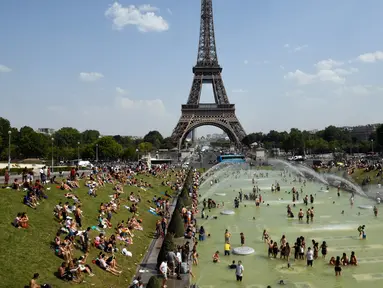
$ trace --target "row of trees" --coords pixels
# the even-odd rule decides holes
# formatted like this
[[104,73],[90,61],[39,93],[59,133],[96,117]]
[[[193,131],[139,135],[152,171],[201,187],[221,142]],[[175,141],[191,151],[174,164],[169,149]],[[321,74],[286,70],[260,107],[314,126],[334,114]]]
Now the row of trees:
[[297,154],[302,154],[303,152],[315,154],[337,152],[343,151],[347,153],[354,153],[383,152],[383,123],[374,132],[369,135],[363,135],[363,137],[358,137],[352,134],[352,132],[346,129],[333,126],[329,126],[323,130],[318,131],[314,133],[307,131],[301,131],[297,128],[293,128],[288,132],[280,132],[273,130],[266,134],[262,133],[252,133],[248,135],[243,139],[243,144],[250,145],[255,142],[260,143],[267,149],[278,148],[286,152],[291,152]]
[[[151,131],[141,139],[134,139],[128,136],[101,136],[98,130],[88,130],[81,132],[74,128],[66,127],[60,129],[51,135],[44,134],[35,132],[31,127],[25,126],[20,129],[12,127],[8,120],[0,117],[0,160],[7,160],[10,151],[11,159],[24,159],[28,158],[51,159],[53,155],[54,160],[73,160],[78,158],[85,159],[113,160],[117,159],[134,160],[140,155],[159,149],[171,149],[175,147],[170,137],[165,138],[157,131]],[[383,152],[383,125],[379,125],[375,132],[362,138],[356,137],[348,130],[331,126],[314,133],[293,128],[288,132],[280,132],[273,130],[266,134],[262,133],[252,133],[243,138],[243,143],[249,146],[255,142],[262,144],[265,149],[279,148],[284,151],[299,154],[304,152],[317,154],[343,151],[349,153]],[[231,144],[226,141],[211,143],[216,146],[225,147]]]
[[0,160],[7,160],[10,151],[11,159],[24,159],[28,158],[51,159],[53,152],[53,157],[56,161],[63,160],[73,160],[78,158],[85,159],[93,159],[108,160],[122,159],[127,160],[135,160],[140,155],[159,149],[170,149],[174,146],[169,138],[163,138],[161,134],[157,131],[151,131],[141,139],[134,139],[128,136],[122,136],[118,135],[112,136],[101,136],[98,130],[88,130],[81,132],[74,128],[66,127],[60,129],[51,135],[36,132],[30,126],[25,126],[20,129],[12,127],[8,120],[0,117]]

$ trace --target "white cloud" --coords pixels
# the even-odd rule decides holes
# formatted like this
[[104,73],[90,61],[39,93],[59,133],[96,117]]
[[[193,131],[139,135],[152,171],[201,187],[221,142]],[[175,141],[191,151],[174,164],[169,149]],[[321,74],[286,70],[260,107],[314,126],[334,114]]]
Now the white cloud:
[[116,87],[116,92],[121,95],[124,95],[128,93],[127,90],[124,89],[119,87]]
[[289,48],[291,46],[288,44],[284,44],[284,48]]
[[167,8],[167,12],[171,15],[173,15],[173,13],[171,9],[169,8]]
[[250,62],[248,60],[244,60],[244,64],[246,65]]
[[383,87],[368,85],[355,85],[353,86],[344,86],[340,87],[335,90],[334,89],[335,94],[340,95],[347,95],[351,94],[363,96],[366,96],[378,93],[383,93]]
[[316,77],[316,75],[303,72],[301,70],[297,69],[296,71],[292,72],[288,72],[284,77],[285,79],[290,80],[295,80],[300,85],[305,85],[313,83]]
[[304,44],[306,45],[296,46],[293,50],[293,52],[298,52],[303,50],[309,47],[307,46],[309,45]]
[[115,100],[115,103],[118,108],[126,110],[133,110],[135,111],[140,110],[146,112],[151,112],[164,113],[166,109],[164,104],[162,100],[161,99],[145,100],[134,100],[127,97],[118,96]]
[[344,63],[330,59],[320,61],[314,65],[316,72],[311,74],[310,73],[306,73],[298,69],[293,72],[288,72],[284,77],[285,79],[294,80],[300,85],[306,85],[311,84],[317,82],[331,82],[337,84],[344,84],[346,80],[345,76],[358,72],[358,69],[354,68],[334,68],[344,65]]
[[326,59],[328,60],[323,60],[318,62],[315,66],[318,69],[332,69],[334,67],[338,67],[343,65],[345,63],[338,61],[336,61],[332,59]]
[[120,3],[116,2],[105,11],[105,16],[112,19],[114,28],[118,30],[122,30],[125,26],[130,25],[137,26],[138,30],[142,32],[148,32],[152,31],[157,32],[161,32],[165,31],[169,29],[169,25],[167,21],[161,16],[157,15],[158,8],[152,6],[148,4],[137,7],[133,5],[128,6],[124,8]]
[[82,72],[79,74],[79,78],[81,81],[88,82],[93,82],[98,80],[104,78],[104,75],[100,73],[96,72]]
[[361,62],[368,63],[373,63],[378,61],[382,61],[383,59],[383,51],[377,51],[370,53],[366,53],[358,56],[357,59],[358,60]]
[[285,70],[285,67],[282,65],[279,66],[281,70]]
[[[158,11],[160,10],[156,7],[154,7],[149,4],[144,4],[140,6],[139,5],[138,10],[141,12],[153,12]],[[116,1],[115,4],[117,3]]]
[[0,73],[7,73],[12,71],[12,69],[4,65],[1,65],[0,63]]
[[233,88],[232,93],[246,93],[249,91],[242,89],[234,89]]

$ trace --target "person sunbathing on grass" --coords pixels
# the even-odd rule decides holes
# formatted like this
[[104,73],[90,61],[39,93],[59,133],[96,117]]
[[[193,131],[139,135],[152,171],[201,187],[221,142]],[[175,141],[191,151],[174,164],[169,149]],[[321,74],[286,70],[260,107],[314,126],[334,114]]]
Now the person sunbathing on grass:
[[61,184],[60,187],[61,190],[65,190],[70,191],[72,192],[72,188],[67,184],[66,183],[64,179],[63,179]]
[[122,272],[108,265],[105,258],[105,254],[100,254],[98,258],[98,263],[96,259],[96,264],[102,269],[107,271],[112,274],[116,276],[119,276]]
[[67,180],[66,184],[67,183],[71,188],[79,188],[80,186],[78,181],[74,180]]
[[20,220],[21,220],[22,213],[18,213],[14,220],[12,224],[15,228],[20,228],[18,229],[22,228],[20,224]]
[[111,256],[106,259],[106,263],[112,268],[114,269],[118,269],[121,268],[117,263],[116,258],[114,254],[111,255]]
[[20,189],[21,184],[19,183],[17,177],[13,182],[12,186],[10,187],[14,190],[15,190],[19,191]]
[[123,188],[123,186],[122,185],[118,183],[118,185],[117,183],[113,189],[119,193],[124,193]]
[[23,199],[23,203],[29,207],[34,208],[32,209],[36,209],[37,205],[38,202],[36,200],[34,196],[33,198],[33,192],[28,192],[28,193]]
[[81,255],[79,259],[73,259],[73,261],[74,265],[78,267],[79,271],[82,272],[89,274],[90,277],[94,276],[94,275],[90,266],[85,263],[83,255],[82,257]]
[[132,226],[134,229],[139,230],[143,230],[143,228],[140,224],[136,219],[134,216],[129,220],[128,226]]
[[25,229],[28,228],[29,224],[29,219],[26,213],[27,212],[23,212],[21,215],[19,222],[19,225],[23,228]]
[[71,193],[68,193],[64,194],[64,198],[65,197],[69,199],[72,199],[76,202],[74,203],[79,203],[80,201],[79,197]]

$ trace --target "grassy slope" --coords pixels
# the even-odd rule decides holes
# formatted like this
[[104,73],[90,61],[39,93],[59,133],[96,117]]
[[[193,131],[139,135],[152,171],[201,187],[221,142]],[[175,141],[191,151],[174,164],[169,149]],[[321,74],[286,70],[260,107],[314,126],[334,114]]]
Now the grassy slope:
[[[2,257],[0,257],[0,279],[2,279],[2,287],[24,287],[35,272],[40,274],[40,284],[48,283],[56,287],[67,287],[72,285],[56,278],[54,274],[63,260],[56,256],[50,246],[59,227],[52,213],[55,204],[66,201],[64,192],[54,187],[46,194],[50,197],[39,204],[37,211],[22,205],[22,191],[17,192],[9,189],[0,189],[0,201],[1,205],[0,214],[0,247],[2,247]],[[140,217],[143,221],[144,231],[135,231],[134,244],[126,248],[133,253],[133,257],[127,257],[117,253],[117,263],[123,267],[123,273],[119,276],[115,276],[95,266],[91,262],[101,250],[91,247],[88,263],[93,269],[96,276],[91,278],[86,275],[84,283],[77,285],[79,287],[114,287],[127,287],[136,271],[137,264],[142,260],[152,239],[156,221],[158,217],[147,212],[150,205],[147,201],[152,199],[154,195],[160,196],[160,192],[170,189],[160,185],[163,179],[151,177],[140,176],[152,184],[154,188],[144,191],[135,187],[126,186],[122,195],[125,199],[130,192],[140,192],[143,201],[139,204]],[[101,202],[106,202],[110,199],[109,195],[113,193],[112,186],[108,185],[98,191],[98,198],[89,197],[85,188],[76,189],[75,194],[79,196],[83,204],[82,209],[84,213],[83,228],[97,224],[98,209]],[[16,229],[10,224],[18,212],[27,212],[30,218],[29,229]],[[131,213],[122,204],[118,214],[113,214],[112,223],[115,227],[118,221],[131,217]],[[90,235],[92,240],[99,232],[93,230]],[[105,230],[108,236],[114,232],[114,228]],[[119,240],[118,245],[120,250],[124,247]],[[75,256],[82,255],[81,251],[76,251]]]
[[[375,177],[378,172],[379,171],[373,171],[367,172],[363,171],[366,169],[355,169],[354,173],[350,175],[353,179],[354,181],[360,185],[361,185],[364,178],[370,177],[371,181],[369,184],[376,184],[380,183],[383,184],[383,178],[379,177]],[[324,173],[333,173],[342,176],[344,172],[344,169],[339,172],[337,168],[332,168],[329,172],[328,169],[321,169],[320,172]]]

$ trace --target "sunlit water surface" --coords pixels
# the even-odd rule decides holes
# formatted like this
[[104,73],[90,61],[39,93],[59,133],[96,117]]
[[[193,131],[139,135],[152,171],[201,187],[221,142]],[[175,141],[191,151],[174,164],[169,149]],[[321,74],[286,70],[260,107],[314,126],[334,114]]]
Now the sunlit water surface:
[[[255,171],[223,168],[221,172],[214,172],[219,182],[210,187],[210,183],[203,185],[200,191],[201,199],[210,197],[220,203],[224,202],[225,208],[217,208],[205,213],[209,216],[209,220],[204,220],[198,215],[198,225],[202,225],[211,236],[198,244],[199,265],[192,268],[195,277],[192,281],[202,288],[229,287],[279,287],[278,283],[282,278],[285,283],[284,287],[310,288],[333,287],[345,287],[350,288],[365,285],[369,287],[378,287],[383,284],[383,243],[382,239],[383,231],[383,223],[379,218],[375,218],[371,209],[358,209],[359,205],[376,205],[371,200],[355,196],[355,205],[350,207],[350,192],[342,192],[339,198],[335,187],[325,192],[324,184],[308,182],[304,188],[302,183],[292,182],[294,175],[285,182],[281,180],[280,171]],[[267,246],[261,239],[263,229],[267,229],[272,239],[279,243],[281,236],[285,234],[289,243],[293,246],[296,238],[304,235],[307,247],[311,246],[311,240],[314,239],[318,242],[326,241],[328,246],[328,256],[323,260],[319,251],[320,257],[314,261],[313,267],[306,267],[306,260],[290,260],[292,268],[287,269],[287,261],[279,259],[268,259],[267,254]],[[286,214],[286,204],[292,204],[292,195],[287,193],[292,187],[303,188],[303,195],[317,194],[313,205],[315,209],[315,217],[312,223],[299,223],[297,219],[287,219]],[[258,186],[262,189],[261,194],[265,203],[257,208],[254,201],[243,201],[238,209],[233,209],[233,200],[241,188],[245,194],[252,192],[252,178],[254,173],[268,173],[270,177],[256,179]],[[246,240],[245,245],[255,249],[255,254],[244,256],[233,255],[224,257],[224,232],[227,228],[232,235],[231,242],[232,248],[240,247],[240,233],[244,232]],[[334,267],[327,264],[331,256],[342,256],[343,251],[349,256],[351,251],[355,251],[359,263],[358,267],[343,267],[342,277],[335,277]],[[227,267],[234,260],[242,260],[245,270],[242,283],[237,283],[235,277],[235,270],[231,270]],[[367,240],[359,240],[357,228],[362,224],[366,225]],[[216,264],[212,262],[212,255],[216,250],[220,250],[221,262]],[[271,193],[271,185],[277,180],[281,186],[281,192]],[[293,210],[296,217],[300,208],[306,208],[302,201],[301,197]],[[222,210],[234,210],[236,215],[220,215]],[[214,193],[222,194],[220,197]],[[217,215],[217,219],[212,218]]]

